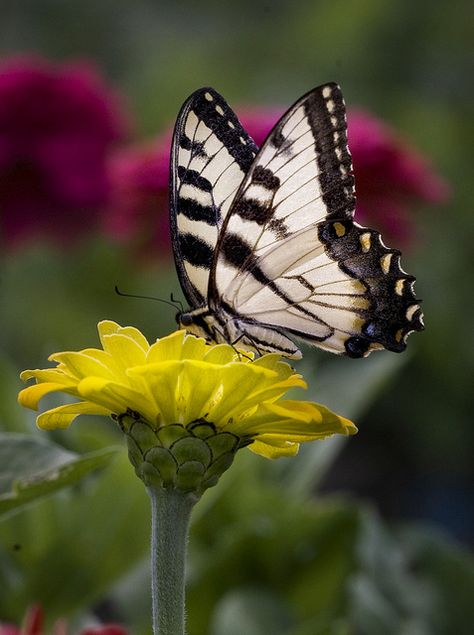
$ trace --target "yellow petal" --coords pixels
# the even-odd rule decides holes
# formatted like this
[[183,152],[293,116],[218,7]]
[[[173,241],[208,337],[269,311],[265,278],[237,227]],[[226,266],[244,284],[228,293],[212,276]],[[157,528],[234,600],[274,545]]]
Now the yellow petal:
[[177,388],[179,379],[183,366],[181,361],[168,361],[163,363],[148,364],[144,366],[133,368],[128,371],[129,376],[136,379],[140,378],[143,384],[147,389],[146,395],[153,404],[154,411],[161,413],[162,419],[168,423],[186,423],[180,420],[178,411],[177,392]]
[[[256,395],[259,391],[275,374],[271,371],[248,364],[241,364],[235,363],[222,367],[221,372],[221,388],[219,400],[210,408],[209,416],[209,420],[218,426],[223,425],[230,419],[236,416],[242,411],[251,407]],[[206,381],[205,376],[201,380]]]
[[66,428],[80,415],[109,415],[111,411],[86,401],[79,401],[79,402],[62,406],[48,410],[36,418],[36,425],[44,430],[55,430],[59,428]]
[[116,334],[103,335],[103,346],[105,351],[110,354],[116,365],[123,369],[146,363],[146,355],[145,351],[135,339],[121,333]]
[[183,330],[179,330],[166,337],[161,338],[151,346],[147,356],[147,363],[153,363],[176,360],[180,360],[182,355],[182,348],[186,332]]
[[209,348],[209,346],[203,338],[199,338],[192,335],[187,335],[185,338],[182,350],[182,359],[189,359],[202,360],[205,354]]
[[102,378],[88,377],[81,381],[78,386],[78,394],[88,401],[98,405],[112,413],[119,414],[125,413],[129,409],[137,411],[151,422],[155,420],[157,412],[152,409],[150,401],[139,392],[130,388],[129,386],[106,380]]
[[19,376],[23,381],[27,381],[28,379],[35,378],[38,383],[57,383],[63,385],[73,385],[77,382],[72,378],[66,375],[61,371],[56,368],[49,369],[24,370]]
[[145,336],[135,327],[128,326],[126,327],[122,327],[119,329],[119,333],[131,338],[134,342],[140,346],[144,352],[148,351],[150,347],[149,343]]
[[355,434],[357,430],[356,426],[350,421],[334,413],[323,405],[306,402],[292,401],[288,400],[275,403],[265,403],[251,418],[229,424],[229,431],[243,437],[247,434],[258,435],[271,435],[276,437],[285,438],[293,442],[299,442],[323,438],[336,433],[345,434]]
[[227,364],[235,360],[236,356],[235,350],[230,346],[226,344],[220,344],[210,347],[206,352],[204,356],[204,361],[213,364],[217,364],[222,365]]
[[30,386],[20,391],[18,395],[18,401],[20,405],[34,410],[38,410],[38,403],[42,397],[51,392],[58,391],[65,391],[65,385],[51,382],[49,383],[43,383]]
[[103,337],[106,335],[110,335],[116,333],[118,333],[120,329],[120,325],[115,322],[111,320],[103,320],[99,322],[97,327],[98,329],[99,336],[102,346],[104,346]]
[[291,377],[283,381],[278,381],[275,372],[253,364],[246,366],[239,365],[237,373],[237,365],[228,365],[223,370],[223,392],[219,407],[210,411],[210,419],[216,423],[221,419],[237,419],[262,402],[278,400],[291,387],[303,385],[298,376]]
[[[213,412],[212,407],[215,402],[217,393],[222,393],[222,366],[220,365],[197,361],[186,360],[182,362],[182,369],[179,386],[179,396],[184,407],[184,411],[182,415],[184,420],[189,422],[209,416]],[[214,421],[210,417],[209,420]]]
[[88,402],[77,402],[77,403],[60,406],[45,412],[38,416],[36,422],[38,427],[48,430],[67,428],[76,417],[83,414],[98,415],[111,415],[110,411]]
[[257,440],[247,447],[253,452],[266,458],[273,459],[284,457],[289,457],[294,456],[298,453],[299,447],[299,443],[283,442],[279,444],[274,442],[268,442]]
[[49,357],[49,360],[54,361],[61,364],[63,371],[67,373],[72,377],[79,381],[83,378],[91,375],[106,378],[112,378],[113,374],[110,368],[106,363],[106,359],[101,360],[97,356],[93,357],[82,351],[78,352],[63,352],[54,354]]
[[286,362],[281,361],[280,355],[274,353],[270,354],[266,354],[261,357],[256,359],[252,364],[254,366],[260,366],[276,372],[281,379],[286,379],[291,376],[294,376],[295,378],[302,379],[301,375],[296,374],[293,368]]

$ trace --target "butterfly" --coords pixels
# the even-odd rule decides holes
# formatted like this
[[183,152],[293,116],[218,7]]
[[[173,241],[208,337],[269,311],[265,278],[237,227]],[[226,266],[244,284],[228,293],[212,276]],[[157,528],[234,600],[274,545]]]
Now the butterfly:
[[302,357],[295,340],[354,358],[364,357],[377,348],[398,352],[404,351],[408,334],[423,329],[422,312],[413,290],[414,278],[401,269],[399,250],[386,248],[378,232],[354,222],[355,198],[354,177],[348,144],[345,105],[339,85],[330,82],[306,93],[282,116],[259,149],[225,101],[213,88],[202,88],[191,95],[181,108],[173,134],[170,173],[170,221],[174,256],[179,279],[190,308],[175,316],[180,327],[210,342],[231,344],[245,350],[278,353],[294,360]]

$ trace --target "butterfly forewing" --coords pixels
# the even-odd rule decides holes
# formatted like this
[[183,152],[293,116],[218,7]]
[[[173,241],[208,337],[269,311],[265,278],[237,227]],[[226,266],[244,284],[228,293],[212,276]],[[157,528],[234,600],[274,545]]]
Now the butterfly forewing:
[[193,93],[183,106],[177,120],[174,133],[171,157],[170,218],[175,261],[182,288],[191,307],[196,307],[204,303],[207,298],[209,275],[220,228],[238,189],[250,167],[258,148],[240,124],[237,118],[221,96],[211,88],[204,88]]
[[[354,180],[347,140],[345,109],[341,92],[337,84],[328,84],[312,91],[299,100],[277,124],[263,145],[237,192],[220,231],[209,282],[209,307],[217,312],[222,305],[230,315],[260,326],[259,341],[264,350],[272,350],[273,329],[293,335],[333,352],[359,357],[376,348],[403,351],[408,332],[422,329],[421,312],[412,289],[413,278],[404,273],[399,264],[399,253],[384,246],[377,232],[358,225],[352,221],[355,205]],[[268,347],[262,339],[267,327]]]

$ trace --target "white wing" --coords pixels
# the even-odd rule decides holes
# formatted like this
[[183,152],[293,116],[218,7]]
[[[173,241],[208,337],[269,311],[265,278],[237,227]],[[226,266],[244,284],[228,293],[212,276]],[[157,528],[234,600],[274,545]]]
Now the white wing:
[[376,348],[403,351],[408,333],[422,328],[421,313],[412,289],[413,278],[400,269],[398,251],[386,249],[377,232],[355,224],[352,219],[355,206],[354,180],[347,140],[345,108],[341,92],[336,84],[328,84],[312,91],[299,100],[283,117],[266,140],[238,191],[220,233],[210,281],[211,308],[221,305],[241,319],[296,336],[322,348],[356,357],[362,356]]

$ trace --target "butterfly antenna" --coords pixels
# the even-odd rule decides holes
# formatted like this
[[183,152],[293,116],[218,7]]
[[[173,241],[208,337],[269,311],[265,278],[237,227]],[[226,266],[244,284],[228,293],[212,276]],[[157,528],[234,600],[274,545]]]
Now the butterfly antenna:
[[171,301],[175,306],[179,307],[181,312],[184,312],[184,308],[182,302],[179,300],[174,299],[173,294],[171,291],[170,298]]
[[142,299],[147,299],[161,302],[167,304],[171,306],[176,310],[181,303],[177,306],[177,302],[173,303],[168,301],[164,299],[151,296],[131,294],[120,291],[117,285],[115,285],[115,291],[117,295],[124,297]]

